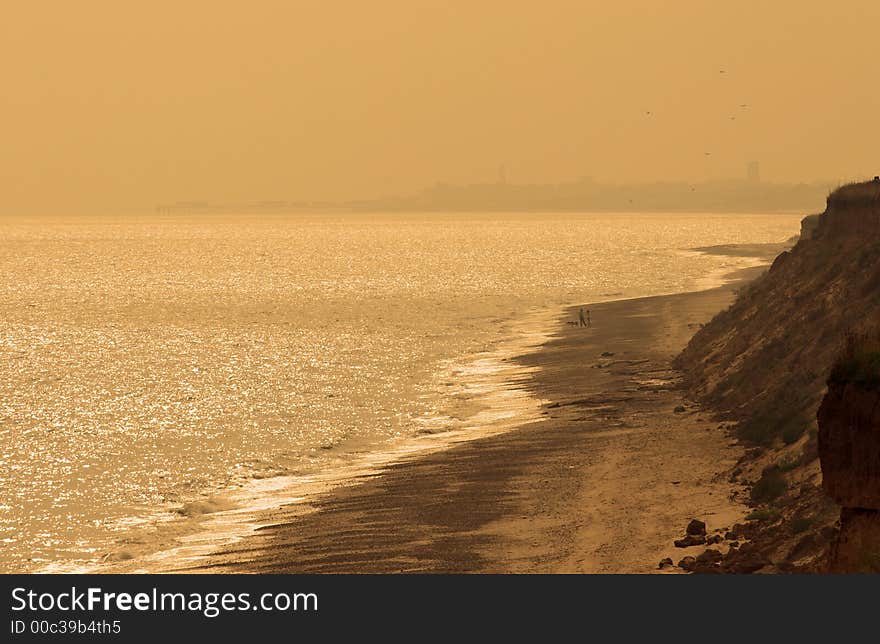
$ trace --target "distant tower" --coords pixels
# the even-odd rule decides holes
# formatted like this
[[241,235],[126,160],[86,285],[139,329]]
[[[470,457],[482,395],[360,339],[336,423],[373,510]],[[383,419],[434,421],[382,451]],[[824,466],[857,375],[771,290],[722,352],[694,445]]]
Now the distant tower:
[[748,162],[747,171],[747,178],[749,182],[754,183],[758,183],[761,181],[760,176],[760,169],[759,162],[755,161]]

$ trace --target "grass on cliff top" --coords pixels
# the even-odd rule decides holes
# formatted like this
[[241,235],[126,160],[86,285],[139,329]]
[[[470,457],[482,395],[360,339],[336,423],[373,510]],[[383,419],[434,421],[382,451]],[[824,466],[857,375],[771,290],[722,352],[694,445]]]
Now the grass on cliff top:
[[833,366],[827,383],[839,385],[854,384],[862,388],[871,390],[880,389],[880,329],[874,329],[868,332],[856,333],[851,333],[846,336],[844,347]]
[[843,185],[839,187],[828,196],[827,201],[829,206],[842,207],[856,205],[870,205],[880,202],[880,182],[874,181],[860,182]]

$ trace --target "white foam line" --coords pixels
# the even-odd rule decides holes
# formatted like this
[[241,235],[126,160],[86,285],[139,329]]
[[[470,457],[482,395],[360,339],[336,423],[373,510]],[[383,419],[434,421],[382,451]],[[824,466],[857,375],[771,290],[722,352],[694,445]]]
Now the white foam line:
[[[709,290],[723,286],[734,280],[736,272],[750,268],[766,266],[770,264],[768,260],[755,256],[720,256],[730,261],[731,265],[720,266],[712,270],[705,276],[695,283],[695,291]],[[715,256],[707,251],[688,250],[683,250],[678,252],[685,256]]]
[[508,359],[534,350],[546,342],[557,329],[559,319],[566,307],[532,314],[515,325],[513,336],[503,342],[489,355],[482,354],[465,364],[447,362],[437,375],[438,382],[464,378],[460,388],[472,396],[483,408],[462,421],[447,417],[416,419],[417,424],[456,428],[438,433],[420,434],[393,442],[381,450],[354,456],[349,463],[307,475],[274,477],[252,481],[240,489],[223,495],[235,508],[206,515],[197,532],[176,538],[179,545],[128,561],[100,564],[53,566],[51,572],[165,572],[204,565],[210,555],[251,535],[259,528],[272,523],[266,512],[285,506],[287,511],[305,514],[314,510],[310,504],[321,495],[341,487],[357,484],[360,478],[379,475],[384,468],[408,459],[448,449],[455,445],[506,432],[541,419],[540,410],[543,402],[526,390],[511,383],[539,369],[522,366]]

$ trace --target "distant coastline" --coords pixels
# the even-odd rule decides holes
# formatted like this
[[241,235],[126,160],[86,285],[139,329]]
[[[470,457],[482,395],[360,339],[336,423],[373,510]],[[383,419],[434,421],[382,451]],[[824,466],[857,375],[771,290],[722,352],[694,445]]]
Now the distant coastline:
[[514,184],[503,181],[473,184],[439,183],[410,195],[348,201],[268,200],[234,202],[188,200],[158,204],[155,210],[162,214],[283,213],[302,212],[640,212],[782,213],[820,211],[824,206],[825,197],[836,182],[819,182],[790,184],[737,179],[705,182],[654,182],[623,184],[606,184],[584,178],[576,181],[552,184]]

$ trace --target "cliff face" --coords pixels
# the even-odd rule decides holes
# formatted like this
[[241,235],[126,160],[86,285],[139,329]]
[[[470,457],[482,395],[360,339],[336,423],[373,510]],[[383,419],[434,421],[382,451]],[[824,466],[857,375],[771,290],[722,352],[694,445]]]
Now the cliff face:
[[880,392],[866,390],[855,384],[836,384],[832,383],[820,406],[818,413],[818,449],[823,477],[824,490],[842,507],[880,511]]
[[781,439],[790,445],[815,426],[815,416],[830,368],[839,351],[845,334],[867,319],[880,314],[880,199],[880,184],[869,184],[874,201],[850,203],[833,194],[810,239],[802,239],[791,251],[780,254],[769,271],[741,292],[734,304],[697,333],[677,361],[692,395],[739,423],[739,436],[752,443],[768,446]]
[[818,227],[819,221],[821,215],[816,214],[814,215],[810,215],[804,218],[801,223],[800,239],[805,240],[812,238],[813,235]]
[[[880,499],[880,441],[875,452],[865,452],[863,443],[856,449],[855,437],[880,423],[880,396],[842,385],[840,390],[833,386],[822,408],[820,431],[816,418],[830,374],[848,334],[860,330],[867,320],[880,320],[880,181],[844,187],[829,196],[826,211],[803,226],[809,232],[792,250],[778,256],[769,271],[741,292],[735,302],[696,334],[677,361],[691,396],[717,411],[720,416],[735,423],[736,436],[754,447],[735,474],[753,484],[751,502],[756,508],[756,542],[763,542],[764,554],[783,569],[794,564],[819,569],[820,550],[832,537],[831,526],[839,515],[822,490],[823,483],[818,458],[821,450],[826,491],[846,508],[853,508],[863,528],[867,499]],[[869,534],[865,527],[856,539]]]

